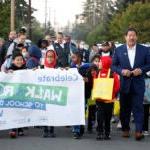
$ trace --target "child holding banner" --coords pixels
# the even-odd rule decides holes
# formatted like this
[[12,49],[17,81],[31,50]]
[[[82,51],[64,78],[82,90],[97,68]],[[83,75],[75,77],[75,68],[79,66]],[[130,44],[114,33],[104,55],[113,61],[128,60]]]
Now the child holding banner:
[[[77,68],[80,74],[84,77],[85,77],[86,73],[86,71],[89,67],[89,64],[84,64],[82,61],[82,57],[81,53],[77,51],[78,52],[75,52],[73,53],[71,58],[72,62],[71,64],[71,68]],[[73,131],[74,137],[75,139],[79,139],[83,136],[84,132],[84,126],[80,125],[75,125],[77,126],[73,126]],[[85,100],[88,96],[88,93],[87,95],[85,91]],[[87,82],[86,79],[88,78],[84,78],[85,82],[85,83]],[[85,104],[86,106],[86,101]]]
[[[25,62],[23,56],[19,51],[19,50],[16,49],[13,53],[12,58],[12,63],[9,69],[8,68],[8,72],[12,72],[18,70],[26,69]],[[17,136],[17,130],[18,132],[18,136],[23,136],[24,134],[24,132],[22,128],[17,128],[19,129],[12,129],[9,134],[11,138],[16,138]]]
[[[48,50],[45,55],[44,62],[44,68],[56,68],[57,62],[57,56],[55,51],[53,50]],[[54,138],[56,136],[54,132],[54,127],[50,126],[52,127],[44,126],[43,129],[43,137],[45,138],[50,137]]]
[[[111,139],[110,134],[110,124],[112,116],[113,110],[114,101],[118,92],[119,92],[120,85],[119,80],[119,76],[115,73],[111,73],[111,75],[109,75],[110,73],[110,69],[112,62],[112,58],[109,56],[105,56],[107,55],[99,57],[102,64],[102,68],[99,73],[98,77],[101,78],[107,78],[107,76],[112,76],[110,77],[114,79],[114,81],[112,95],[112,99],[108,100],[104,99],[96,99],[97,113],[97,125],[98,123],[97,130],[97,140],[101,140],[106,139],[104,140],[109,140]],[[99,88],[101,88],[100,86]]]

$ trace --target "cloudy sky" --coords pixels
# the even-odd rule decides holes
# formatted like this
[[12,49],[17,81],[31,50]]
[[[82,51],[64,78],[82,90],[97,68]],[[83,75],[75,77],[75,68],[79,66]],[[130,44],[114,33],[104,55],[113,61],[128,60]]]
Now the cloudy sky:
[[[68,22],[68,21],[73,22],[74,19],[76,14],[78,14],[82,12],[83,2],[86,0],[47,0],[47,19],[48,21],[50,17],[50,19],[53,26],[55,22],[61,26],[65,26]],[[37,10],[34,14],[35,17],[42,23],[46,22],[45,21],[45,2],[46,0],[32,0],[32,7],[36,8]]]

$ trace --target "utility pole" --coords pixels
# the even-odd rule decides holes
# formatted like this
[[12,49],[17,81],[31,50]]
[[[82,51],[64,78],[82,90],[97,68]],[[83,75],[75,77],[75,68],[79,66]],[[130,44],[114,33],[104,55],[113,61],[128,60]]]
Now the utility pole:
[[11,0],[11,10],[10,23],[11,21],[10,27],[11,31],[14,31],[15,29],[15,0]]
[[47,0],[45,0],[45,32],[46,34],[47,26]]
[[54,29],[56,26],[56,10],[54,8]]
[[93,12],[93,27],[97,26],[96,25],[96,2],[97,1],[93,0],[93,9],[94,7]]
[[51,8],[49,6],[49,22],[51,22]]
[[32,26],[31,17],[32,11],[31,0],[29,0],[29,11],[28,15],[29,29],[29,38],[32,39]]

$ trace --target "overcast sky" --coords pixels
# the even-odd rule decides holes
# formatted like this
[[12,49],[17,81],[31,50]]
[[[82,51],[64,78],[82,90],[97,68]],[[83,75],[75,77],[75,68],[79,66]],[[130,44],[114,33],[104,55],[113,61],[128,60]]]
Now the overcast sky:
[[[81,13],[83,9],[83,2],[86,0],[47,0],[47,20],[50,18],[52,25],[54,25],[54,19],[55,17],[55,22],[61,26],[65,26],[68,22],[68,21],[73,22],[75,15]],[[45,2],[46,0],[32,0],[32,7],[37,9],[37,10],[34,14],[35,17],[42,23],[46,22],[45,21]]]

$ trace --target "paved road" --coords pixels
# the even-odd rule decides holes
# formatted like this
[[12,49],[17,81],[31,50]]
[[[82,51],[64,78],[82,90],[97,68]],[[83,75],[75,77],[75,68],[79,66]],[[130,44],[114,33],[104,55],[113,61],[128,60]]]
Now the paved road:
[[8,131],[0,131],[0,150],[150,150],[150,136],[145,138],[145,140],[138,142],[134,140],[134,136],[129,139],[124,139],[120,136],[122,131],[118,131],[114,128],[113,127],[112,136],[112,140],[110,141],[96,141],[95,138],[95,134],[85,134],[83,138],[80,140],[76,140],[72,138],[72,135],[69,128],[57,128],[56,131],[57,137],[52,139],[50,138],[45,139],[41,137],[42,133],[41,129],[37,129],[29,128],[31,129],[25,131],[25,135],[24,137],[20,137],[16,139],[10,139],[8,135]]

